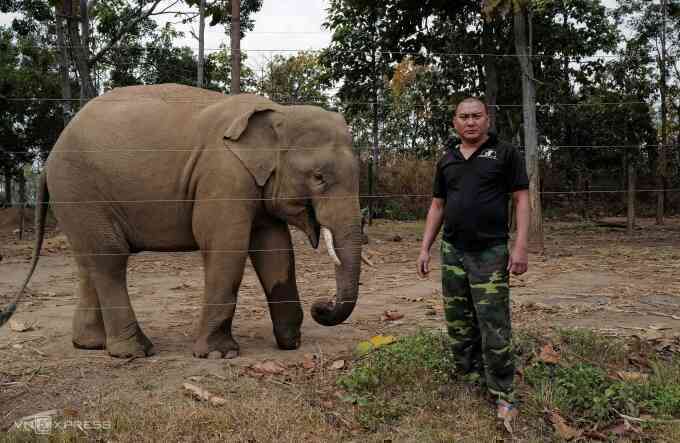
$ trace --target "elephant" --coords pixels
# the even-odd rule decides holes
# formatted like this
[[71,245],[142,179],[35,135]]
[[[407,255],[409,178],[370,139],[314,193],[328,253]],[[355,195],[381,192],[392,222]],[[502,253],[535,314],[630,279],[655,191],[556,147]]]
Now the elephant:
[[156,351],[138,323],[127,292],[127,265],[130,255],[145,251],[201,251],[204,265],[204,303],[193,346],[194,357],[236,358],[240,349],[231,332],[237,297],[248,256],[252,263],[268,301],[275,339],[280,349],[295,349],[300,346],[303,315],[296,282],[294,257],[289,224],[304,232],[315,249],[323,236],[335,264],[336,294],[331,300],[314,302],[310,314],[320,325],[335,326],[349,318],[357,302],[361,263],[361,220],[359,200],[359,168],[348,127],[342,115],[313,106],[277,104],[261,96],[246,94],[226,96],[218,92],[174,84],[116,88],[88,102],[60,134],[41,175],[36,212],[36,239],[31,268],[19,294],[1,313],[0,325],[8,320],[37,265],[48,203],[71,246],[79,274],[77,307],[73,319],[73,346],[83,349],[106,349],[111,356],[122,358],[150,356]]

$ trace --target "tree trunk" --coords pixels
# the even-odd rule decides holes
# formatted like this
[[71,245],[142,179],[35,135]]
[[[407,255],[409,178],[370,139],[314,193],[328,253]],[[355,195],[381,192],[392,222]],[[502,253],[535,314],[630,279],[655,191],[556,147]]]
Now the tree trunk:
[[635,163],[633,157],[633,152],[631,149],[627,156],[627,175],[628,179],[627,206],[627,234],[632,236],[635,222],[635,202],[636,198],[635,183]]
[[25,222],[25,209],[28,203],[27,201],[26,188],[26,180],[23,168],[19,168],[17,175],[17,180],[19,187],[18,195],[20,204],[19,209],[20,213],[19,230],[19,240],[23,239],[24,226]]
[[18,194],[19,202],[23,205],[27,203],[26,186],[26,180],[23,168],[19,168],[16,176],[18,187]]
[[[70,41],[71,53],[74,57],[80,83],[80,104],[81,108],[90,99],[96,96],[94,85],[91,76],[89,60],[89,20],[87,12],[87,2],[84,0],[80,0],[78,8],[73,4],[73,0],[64,0],[63,4]],[[81,26],[81,30],[87,34],[80,36],[78,29],[79,21]],[[78,21],[78,12],[82,13]]]
[[489,130],[492,132],[497,132],[496,128],[497,112],[496,106],[497,102],[498,90],[497,56],[489,55],[493,50],[493,41],[494,36],[493,31],[493,25],[487,21],[484,21],[483,26],[483,35],[482,33],[484,51],[486,55],[484,57],[484,64],[486,80],[485,90],[486,100],[488,106],[489,122],[490,125]]
[[56,27],[57,41],[59,49],[57,53],[61,86],[62,102],[62,111],[64,124],[64,128],[68,124],[73,114],[72,109],[72,95],[69,75],[70,67],[68,52],[66,45],[66,38],[62,14],[56,13]]
[[199,33],[198,37],[199,43],[197,75],[197,87],[202,88],[204,87],[204,53],[205,31],[205,0],[200,0],[199,7]]
[[369,211],[368,219],[369,225],[372,225],[374,205],[374,199],[372,195],[376,188],[374,184],[377,180],[378,173],[379,143],[379,114],[378,103],[380,95],[379,89],[377,49],[376,37],[374,33],[374,45],[372,51],[372,55],[373,69],[372,76],[374,96],[373,111],[373,125],[372,129],[373,141],[371,160],[369,164],[371,168],[369,187],[369,201]]
[[667,125],[666,98],[667,92],[666,65],[666,0],[662,0],[661,3],[663,17],[661,39],[661,54],[659,58],[660,80],[659,91],[660,89],[661,119],[661,140],[659,144],[659,148],[656,179],[657,195],[656,225],[664,225],[664,220],[665,194],[664,190],[666,183],[666,145],[668,144],[667,137],[668,130]]
[[240,0],[231,0],[231,54],[232,58],[231,63],[231,77],[231,94],[240,94],[240,72],[241,62],[240,39]]
[[544,248],[542,214],[540,195],[540,176],[537,140],[536,109],[536,97],[532,62],[530,57],[531,49],[528,43],[528,32],[527,25],[528,17],[526,11],[521,11],[514,14],[514,33],[516,50],[521,68],[523,113],[524,139],[527,171],[529,179],[531,218],[530,237],[541,254]]
[[12,180],[13,176],[9,170],[4,170],[5,192],[5,206],[11,207],[13,203],[12,192],[13,194],[12,184]]

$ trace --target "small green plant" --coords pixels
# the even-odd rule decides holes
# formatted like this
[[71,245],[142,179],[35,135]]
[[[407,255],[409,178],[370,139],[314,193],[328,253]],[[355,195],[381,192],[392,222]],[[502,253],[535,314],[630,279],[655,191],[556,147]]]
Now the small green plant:
[[531,394],[540,406],[558,410],[574,422],[588,424],[606,424],[618,418],[618,413],[634,416],[648,414],[658,418],[663,417],[667,418],[680,416],[680,384],[677,379],[668,376],[679,370],[677,364],[657,363],[653,364],[653,372],[646,381],[643,377],[638,381],[624,381],[611,378],[604,369],[590,364],[578,363],[570,367],[554,366],[539,362],[525,369],[525,380],[535,391]]
[[597,422],[609,419],[612,413],[605,391],[609,385],[606,372],[599,368],[585,364],[578,364],[573,367],[552,367],[541,362],[525,370],[525,376],[528,383],[541,391],[547,391],[551,393],[550,400],[552,404],[547,406],[553,407],[575,418],[591,422]]
[[619,339],[599,335],[590,330],[578,329],[559,330],[559,339],[564,346],[569,352],[566,356],[568,359],[570,353],[581,361],[585,361],[592,364],[599,365],[623,365],[626,358],[626,353],[625,344]]
[[449,338],[439,332],[426,332],[422,331],[414,335],[402,338],[390,345],[380,348],[363,359],[345,376],[339,378],[338,383],[347,393],[345,400],[357,404],[360,409],[357,419],[367,428],[374,429],[381,423],[386,423],[397,419],[413,406],[425,404],[439,385],[448,381],[453,366]]

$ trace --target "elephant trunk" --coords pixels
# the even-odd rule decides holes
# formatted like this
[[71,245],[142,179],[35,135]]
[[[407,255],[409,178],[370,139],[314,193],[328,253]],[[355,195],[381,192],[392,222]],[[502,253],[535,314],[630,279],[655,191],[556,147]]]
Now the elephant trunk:
[[358,290],[361,267],[361,233],[360,218],[356,217],[345,223],[334,223],[335,228],[322,224],[327,231],[323,234],[327,240],[326,243],[330,253],[332,247],[336,255],[334,259],[336,275],[336,299],[326,302],[316,302],[312,307],[311,313],[316,322],[325,326],[332,326],[340,324],[348,318],[352,313],[358,297]]

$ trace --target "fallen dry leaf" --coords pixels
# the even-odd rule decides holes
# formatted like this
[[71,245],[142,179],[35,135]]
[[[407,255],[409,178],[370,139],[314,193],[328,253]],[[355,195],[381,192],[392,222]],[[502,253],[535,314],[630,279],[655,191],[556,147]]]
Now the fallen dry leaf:
[[641,433],[641,429],[632,424],[628,420],[624,419],[620,422],[612,425],[602,430],[603,433],[608,434],[613,434],[617,436],[623,436],[627,434],[637,434]]
[[404,317],[404,314],[402,314],[395,310],[387,310],[383,312],[382,320],[385,321],[395,321],[400,319]]
[[286,369],[285,367],[278,363],[270,360],[260,363],[255,364],[250,367],[256,372],[264,374],[279,374],[283,373]]
[[646,331],[641,333],[642,334],[636,334],[642,339],[648,341],[656,341],[661,339],[665,336],[664,335],[660,330],[650,329]]
[[211,393],[205,389],[199,386],[189,383],[184,383],[182,387],[195,398],[200,400],[207,401],[216,406],[224,405],[227,401],[223,398],[215,395]]
[[330,369],[335,370],[339,370],[345,367],[345,361],[343,360],[336,360],[331,364]]
[[548,413],[548,417],[554,428],[557,434],[562,438],[566,440],[571,440],[580,437],[582,433],[582,431],[574,428],[567,424],[563,417],[561,417],[557,412],[551,411]]
[[24,332],[32,330],[35,323],[24,322],[13,320],[15,319],[10,319],[9,322],[9,326],[12,331],[19,332]]
[[367,341],[362,341],[357,344],[354,351],[354,354],[357,358],[365,355],[380,347],[396,342],[396,337],[390,335],[386,336],[382,335],[378,335],[373,337]]
[[550,364],[557,364],[560,360],[560,356],[555,350],[552,344],[548,343],[542,348],[538,358],[542,362]]
[[639,372],[627,371],[617,371],[616,376],[620,379],[624,381],[644,381],[648,379],[649,375],[644,373]]
[[331,364],[330,368],[335,371],[339,370],[345,367],[345,360],[336,360]]
[[316,359],[314,355],[312,354],[304,354],[304,359],[302,363],[303,368],[308,369],[314,369],[316,366]]
[[63,413],[64,416],[69,417],[76,417],[79,415],[79,411],[75,409],[71,408],[64,408]]
[[396,339],[394,336],[390,335],[384,336],[386,335],[378,335],[376,336],[375,336],[370,339],[370,343],[376,348],[394,343]]

